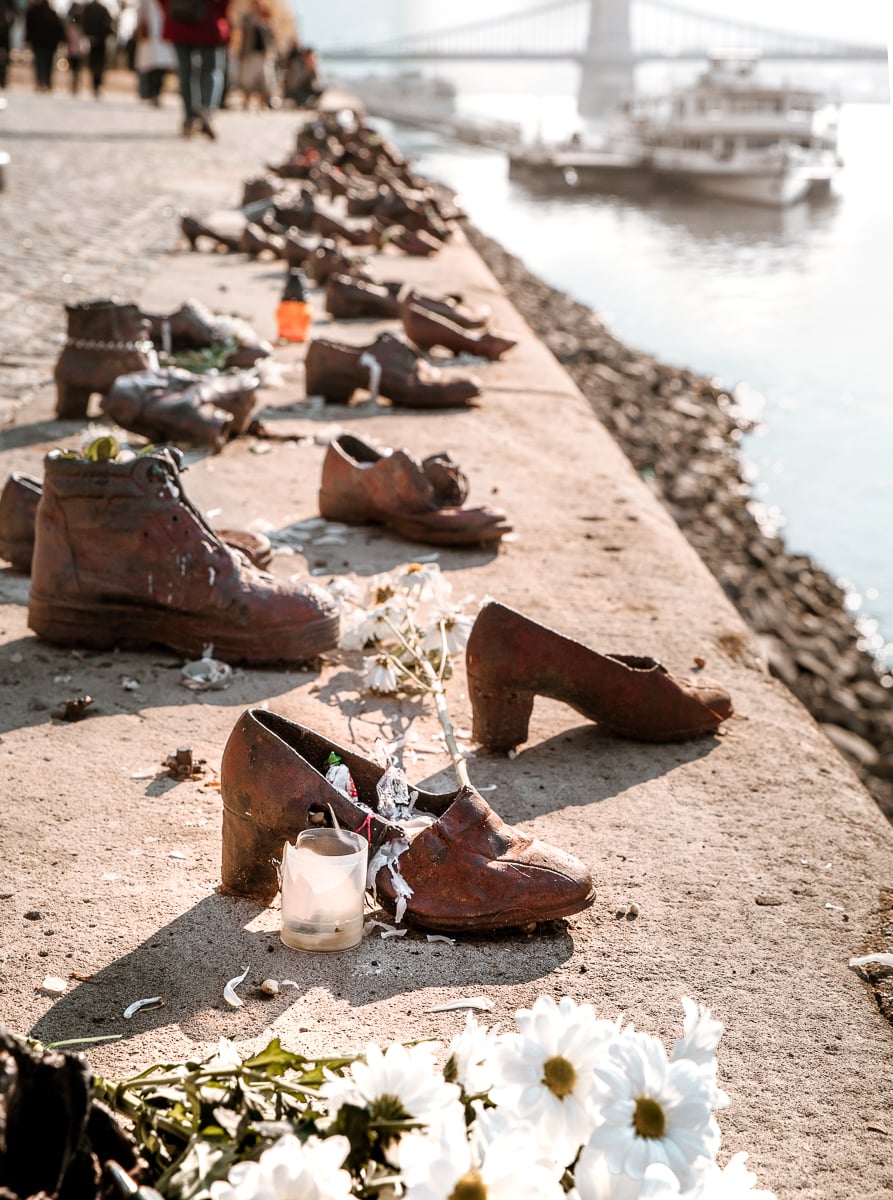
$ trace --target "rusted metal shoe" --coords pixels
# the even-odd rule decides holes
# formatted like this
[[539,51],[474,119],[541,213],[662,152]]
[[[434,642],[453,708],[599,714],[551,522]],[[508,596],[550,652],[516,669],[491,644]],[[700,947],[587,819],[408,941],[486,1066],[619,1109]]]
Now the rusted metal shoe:
[[180,220],[181,231],[189,243],[191,250],[197,251],[199,240],[211,241],[214,252],[222,249],[228,252],[238,252],[240,248],[240,239],[238,235],[228,234],[218,231],[188,213],[182,213]]
[[434,312],[421,304],[411,294],[401,305],[401,317],[404,329],[410,341],[425,351],[439,346],[455,354],[465,353],[484,357],[492,361],[498,360],[517,344],[515,339],[492,332],[474,334],[447,317]]
[[125,462],[96,462],[55,452],[47,456],[42,497],[37,511],[28,622],[34,632],[52,642],[110,648],[119,643],[161,644],[194,659],[210,645],[216,657],[229,663],[301,663],[338,644],[338,614],[328,595],[311,585],[281,583],[253,569],[223,543],[184,494],[177,452],[163,447]]
[[208,446],[218,451],[231,438],[245,431],[254,408],[259,381],[256,375],[250,372],[216,375],[200,375],[178,368],[160,368],[119,377],[101,403],[102,411],[123,428],[140,435],[153,442],[184,442]]
[[42,487],[40,481],[26,474],[14,472],[7,479],[0,494],[0,556],[19,570],[30,573],[34,539],[34,528],[37,509],[42,493]]
[[449,376],[425,361],[408,345],[390,334],[382,334],[372,345],[364,347],[349,346],[322,339],[315,339],[309,347],[305,362],[307,395],[323,395],[327,401],[348,403],[357,388],[367,388],[373,396],[384,395],[396,406],[419,409],[434,409],[468,407],[481,391],[478,381],[472,376]]
[[601,654],[497,602],[489,602],[478,612],[466,649],[466,666],[473,717],[473,739],[491,750],[508,751],[526,741],[534,698],[538,695],[562,701],[609,732],[630,739],[655,742],[681,740],[715,731],[733,712],[730,696],[722,686],[707,679],[683,679],[673,676],[657,661],[648,657]]
[[157,365],[156,351],[148,335],[149,325],[136,305],[121,303],[115,297],[65,305],[69,335],[54,369],[57,392],[56,416],[63,419],[86,418],[90,397],[94,394],[106,395],[118,376]]
[[240,249],[250,257],[256,258],[265,253],[271,254],[274,258],[281,259],[285,257],[285,248],[283,238],[257,222],[248,222],[242,232],[240,242]]
[[468,491],[467,480],[455,462],[445,453],[433,455],[419,463],[403,450],[381,452],[354,435],[342,435],[330,443],[324,460],[319,498],[320,513],[325,518],[354,525],[382,523],[409,540],[436,545],[475,545],[496,542],[512,530],[503,511],[486,508],[463,508]]
[[[28,475],[13,472],[7,479],[0,494],[0,556],[24,573],[30,573],[34,546],[36,516],[43,489],[41,481]],[[272,562],[273,546],[268,537],[255,531],[218,529],[217,536],[232,549],[244,555],[249,562],[262,570]]]
[[382,248],[388,245],[392,245],[409,256],[428,257],[438,252],[443,247],[443,241],[424,229],[411,230],[402,225],[378,226],[378,245]]
[[325,305],[328,312],[338,320],[366,318],[391,318],[400,316],[400,304],[396,294],[388,287],[336,273],[331,275],[326,283]]
[[[265,709],[253,708],[243,713],[226,742],[221,764],[221,793],[223,804],[222,889],[270,903],[278,888],[274,859],[280,859],[284,844],[309,827],[334,824],[365,833],[370,843],[370,863],[377,850],[391,846],[393,859],[399,851],[399,830],[379,816],[377,787],[385,768],[309,729]],[[581,861],[506,824],[472,787],[437,795],[418,788],[415,811],[435,818],[412,837],[394,865],[409,890],[405,921],[422,928],[458,932],[482,932],[568,916],[589,906],[595,897],[590,872]],[[347,798],[324,778],[332,752],[347,766],[356,787],[357,801]],[[383,865],[374,877],[379,901],[392,912],[397,908],[396,883],[390,869]]]

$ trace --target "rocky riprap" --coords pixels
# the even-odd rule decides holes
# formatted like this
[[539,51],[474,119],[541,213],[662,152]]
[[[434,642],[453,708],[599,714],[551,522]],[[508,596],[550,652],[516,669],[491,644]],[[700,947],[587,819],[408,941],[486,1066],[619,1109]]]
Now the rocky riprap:
[[782,537],[766,535],[754,514],[739,452],[739,443],[749,424],[738,411],[731,395],[709,379],[628,348],[609,332],[593,311],[531,274],[521,260],[472,226],[465,231],[526,321],[557,357],[635,467],[655,492],[760,641],[769,669],[797,696],[859,775],[889,820],[893,820],[893,674],[879,670],[845,604],[845,594],[828,573],[809,558],[788,552]]

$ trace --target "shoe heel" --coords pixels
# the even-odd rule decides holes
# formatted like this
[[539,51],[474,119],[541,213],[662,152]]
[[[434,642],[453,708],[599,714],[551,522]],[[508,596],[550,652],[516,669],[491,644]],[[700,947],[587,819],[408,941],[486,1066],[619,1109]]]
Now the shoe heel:
[[497,693],[488,689],[469,674],[468,685],[473,714],[473,739],[489,750],[506,752],[527,741],[530,718],[535,695],[534,691],[501,690]]
[[60,419],[86,419],[90,396],[92,395],[92,390],[88,387],[79,386],[57,379],[57,395],[56,416]]
[[222,850],[221,891],[252,897],[267,903],[271,902],[279,890],[279,881],[274,860],[281,859],[285,837],[262,827],[246,815],[239,814],[224,806],[222,822]]

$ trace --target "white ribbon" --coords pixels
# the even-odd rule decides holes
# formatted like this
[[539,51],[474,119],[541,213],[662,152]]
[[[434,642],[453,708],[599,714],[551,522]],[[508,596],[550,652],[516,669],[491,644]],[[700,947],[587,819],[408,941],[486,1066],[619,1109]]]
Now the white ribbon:
[[382,371],[381,364],[371,353],[367,351],[360,356],[359,365],[367,367],[370,375],[369,386],[370,398],[377,402]]

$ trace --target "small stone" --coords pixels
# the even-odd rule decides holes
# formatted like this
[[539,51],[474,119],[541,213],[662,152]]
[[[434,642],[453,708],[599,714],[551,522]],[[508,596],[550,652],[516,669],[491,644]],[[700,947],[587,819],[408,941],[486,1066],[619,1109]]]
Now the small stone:
[[41,919],[42,915],[39,910],[30,910],[24,914],[24,919],[33,921]]
[[779,906],[783,904],[783,900],[779,898],[765,895],[755,896],[755,903],[759,906]]

